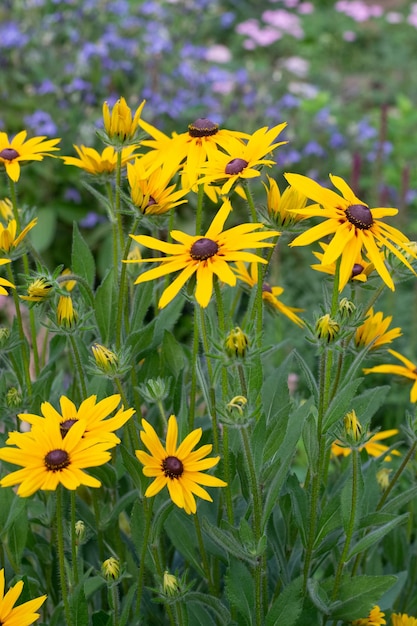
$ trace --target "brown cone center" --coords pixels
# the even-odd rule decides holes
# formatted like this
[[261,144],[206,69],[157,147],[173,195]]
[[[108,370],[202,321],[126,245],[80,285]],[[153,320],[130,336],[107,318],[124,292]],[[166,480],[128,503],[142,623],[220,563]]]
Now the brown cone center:
[[190,136],[195,138],[202,137],[212,136],[217,134],[219,128],[218,124],[214,123],[210,120],[206,118],[199,118],[188,126],[188,131]]
[[363,272],[364,268],[361,264],[356,263],[353,265],[352,272],[352,277],[355,277],[359,275]]
[[357,204],[349,206],[345,211],[348,220],[356,227],[360,229],[366,230],[372,227],[373,221],[372,213],[368,207],[364,205]]
[[11,161],[16,158],[19,157],[19,154],[15,149],[11,148],[4,148],[0,153],[0,158],[2,158],[6,160]]
[[268,283],[264,282],[262,286],[262,290],[263,292],[267,292],[272,294],[272,289],[270,285]]
[[205,260],[213,256],[217,253],[219,248],[216,242],[208,238],[201,238],[194,242],[194,243],[191,247],[190,254],[193,259],[198,260]]
[[177,457],[173,456],[169,456],[163,461],[162,466],[165,476],[172,478],[177,478],[181,476],[183,472],[184,468],[182,463]]
[[76,419],[68,419],[60,423],[60,430],[62,438],[64,438],[70,429],[78,420]]
[[235,158],[228,162],[225,169],[225,173],[229,175],[236,175],[240,173],[248,166],[248,162],[246,160],[239,158]]
[[46,455],[44,460],[46,468],[50,471],[54,472],[59,471],[69,466],[70,462],[70,458],[68,454],[65,450],[57,449],[53,450]]

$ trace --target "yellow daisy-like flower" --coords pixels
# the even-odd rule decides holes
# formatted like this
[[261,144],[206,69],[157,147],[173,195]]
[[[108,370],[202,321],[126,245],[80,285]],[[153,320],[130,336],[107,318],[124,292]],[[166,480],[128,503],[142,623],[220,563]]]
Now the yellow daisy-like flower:
[[150,173],[143,166],[141,159],[136,159],[134,163],[127,166],[127,175],[131,190],[131,194],[132,202],[136,205],[142,213],[147,215],[154,214],[160,215],[165,213],[175,207],[186,202],[184,196],[189,190],[179,190],[175,191],[176,185],[169,185],[174,173],[169,169],[162,166],[155,169]]
[[353,409],[345,415],[344,419],[344,423],[345,429],[347,436],[356,441],[360,439],[362,432],[362,427],[357,417],[356,413]]
[[58,302],[56,311],[57,321],[59,325],[67,328],[71,328],[74,324],[77,318],[77,313],[74,308],[72,298],[71,296],[60,296]]
[[[352,267],[351,274],[348,280],[366,282],[369,276],[375,268],[373,263],[370,263],[362,258],[361,252],[359,254]],[[322,248],[323,252],[319,252],[313,251],[313,254],[321,263],[311,265],[311,268],[317,271],[325,273],[334,276],[336,272],[336,262],[328,264],[323,264],[322,260],[329,244],[319,242],[320,247]],[[381,255],[381,262],[384,261],[382,254]]]
[[17,183],[20,176],[20,161],[39,161],[43,160],[44,156],[54,156],[49,153],[60,149],[56,145],[61,140],[58,138],[45,141],[45,136],[34,137],[26,141],[27,131],[21,131],[11,141],[5,132],[0,132],[0,164],[3,164],[10,179]]
[[392,320],[392,316],[384,317],[382,312],[376,312],[375,314],[372,307],[368,312],[368,313],[362,325],[357,328],[355,335],[355,343],[357,347],[367,346],[373,342],[371,349],[375,349],[385,344],[390,343],[396,338],[402,335],[401,328],[398,327],[388,330]]
[[323,222],[309,229],[291,242],[289,246],[302,246],[310,244],[329,235],[334,235],[322,258],[322,265],[329,265],[341,257],[339,281],[339,290],[342,290],[352,275],[352,269],[364,247],[368,257],[382,279],[391,290],[396,290],[393,281],[380,253],[380,246],[384,246],[414,273],[413,268],[401,250],[410,254],[409,241],[399,230],[383,222],[380,218],[396,215],[399,211],[394,208],[370,208],[359,199],[343,179],[337,176],[330,175],[331,182],[341,192],[342,196],[329,189],[323,187],[306,176],[295,174],[285,174],[287,181],[302,193],[317,203],[299,211],[303,216],[328,218]]
[[395,613],[391,615],[392,625],[393,626],[417,626],[417,618],[403,614]]
[[338,334],[340,330],[340,326],[338,322],[332,318],[329,313],[319,317],[316,323],[316,328],[315,328],[318,338],[327,340],[328,343],[334,340]]
[[133,116],[131,110],[127,104],[125,98],[121,97],[115,104],[111,112],[108,103],[104,101],[103,108],[103,112],[104,128],[110,140],[111,139],[117,139],[122,142],[132,139],[136,133],[139,126],[140,116],[146,101],[144,99]]
[[301,220],[306,219],[306,217],[296,212],[297,211],[304,208],[307,202],[307,197],[297,189],[291,186],[287,187],[282,194],[276,181],[267,175],[269,186],[265,183],[263,184],[267,193],[267,207],[269,215],[274,218],[279,226],[288,227]]
[[120,564],[119,560],[114,557],[110,557],[102,563],[102,572],[105,578],[109,580],[111,579],[115,580],[119,577],[120,569]]
[[171,231],[171,238],[180,243],[172,243],[164,242],[152,237],[143,235],[138,236],[130,235],[136,242],[149,248],[169,254],[170,256],[151,259],[127,260],[123,262],[156,262],[161,263],[159,267],[149,270],[139,276],[134,284],[138,284],[180,271],[180,273],[164,291],[159,301],[159,308],[165,307],[177,294],[190,277],[195,273],[197,285],[195,295],[197,301],[201,307],[207,307],[211,299],[213,287],[213,276],[216,275],[223,282],[231,286],[236,285],[236,273],[229,267],[228,262],[244,261],[262,263],[267,263],[260,256],[244,251],[244,248],[258,248],[271,247],[275,244],[262,241],[279,233],[275,231],[267,231],[253,232],[262,227],[260,223],[242,224],[223,231],[224,224],[232,208],[229,200],[226,200],[214,218],[209,228],[204,236],[192,236],[177,230]]
[[[284,293],[284,288],[277,286],[271,287],[268,282],[264,282],[262,288],[262,299],[275,310],[286,316],[293,322],[299,326],[303,326],[304,323],[300,317],[295,313],[304,310],[302,309],[288,306],[282,303],[278,298]],[[250,263],[249,270],[244,262],[236,262],[236,277],[241,280],[252,288],[257,286],[258,280],[258,267],[256,263]]]
[[0,200],[0,218],[6,222],[7,222],[14,218],[13,207],[11,200],[9,198],[5,198],[2,200]]
[[285,141],[275,142],[276,138],[285,127],[286,122],[270,128],[266,127],[256,130],[246,143],[239,144],[233,150],[226,153],[218,152],[200,167],[202,176],[199,180],[199,184],[213,183],[221,186],[220,194],[225,195],[229,193],[234,184],[243,180],[255,178],[261,176],[260,166],[265,165],[270,166],[275,164],[274,160],[264,158],[279,146],[285,144]]
[[222,480],[202,472],[213,467],[218,463],[220,457],[203,458],[212,452],[212,444],[205,444],[196,451],[192,451],[201,439],[203,429],[199,428],[188,434],[181,444],[177,447],[178,429],[176,417],[172,415],[169,417],[165,448],[161,443],[154,429],[146,420],[142,419],[142,426],[144,430],[140,432],[140,437],[150,454],[140,450],[135,451],[137,458],[144,466],[143,471],[144,475],[155,479],[145,492],[146,497],[154,496],[167,486],[171,499],[178,507],[183,508],[187,514],[196,513],[196,504],[194,495],[212,503],[212,497],[200,485],[215,487],[223,487],[228,485]]
[[26,236],[31,229],[35,226],[37,222],[37,218],[34,218],[21,232],[20,234],[16,236],[17,228],[17,224],[15,219],[12,219],[5,228],[0,222],[0,251],[7,253],[9,253],[18,247],[18,246]]
[[118,393],[97,402],[97,396],[93,395],[82,401],[78,408],[67,396],[61,396],[60,401],[61,412],[57,411],[49,402],[42,402],[41,407],[42,416],[34,414],[24,413],[17,415],[21,420],[42,429],[48,429],[50,423],[58,424],[63,437],[77,422],[82,421],[85,425],[84,438],[111,442],[114,446],[121,440],[113,433],[123,426],[134,413],[134,409],[119,409],[113,417],[109,417],[120,403],[121,397]]
[[28,286],[27,289],[28,296],[20,296],[21,299],[26,301],[33,302],[42,302],[48,299],[52,292],[53,286],[50,280],[46,277],[35,278]]
[[413,385],[410,392],[410,400],[413,404],[417,402],[417,366],[411,361],[396,351],[389,349],[388,352],[403,363],[403,365],[386,364],[375,366],[371,368],[366,368],[363,370],[365,374],[374,373],[384,373],[397,375],[408,378],[414,381]]
[[140,120],[140,127],[150,135],[153,139],[141,141],[142,145],[150,147],[150,151],[143,157],[147,167],[156,167],[168,163],[175,173],[183,163],[182,172],[183,188],[189,189],[195,185],[202,165],[220,151],[228,151],[236,149],[242,145],[242,140],[250,137],[247,133],[222,129],[217,124],[206,118],[198,118],[188,126],[188,132],[178,134],[174,133],[171,137],[166,135],[150,124]]
[[95,343],[92,347],[93,356],[97,365],[102,371],[107,372],[112,371],[112,368],[118,364],[118,358],[115,353],[101,344]]
[[41,596],[16,606],[14,606],[22,592],[24,584],[23,581],[19,581],[5,593],[5,580],[4,569],[0,569],[0,624],[3,626],[29,626],[35,622],[41,615],[37,612],[46,599],[46,595]]
[[[110,174],[116,170],[118,155],[113,146],[108,146],[103,150],[101,154],[93,148],[87,147],[83,145],[80,146],[73,145],[80,158],[68,156],[61,157],[66,165],[72,165],[80,168],[93,175]],[[135,157],[136,146],[129,146],[122,149],[121,154],[121,165],[124,166]]]
[[382,626],[386,624],[386,620],[384,619],[385,615],[376,604],[371,610],[367,618],[358,619],[352,622],[352,626]]
[[83,436],[86,431],[87,421],[83,419],[74,423],[63,438],[59,422],[50,419],[44,427],[34,426],[30,432],[24,433],[14,432],[9,434],[8,444],[14,444],[0,449],[0,460],[21,466],[22,469],[15,471],[1,479],[0,484],[3,487],[18,485],[17,494],[22,497],[30,496],[39,490],[56,490],[59,484],[70,490],[74,490],[81,485],[93,487],[101,487],[100,481],[84,472],[83,469],[102,465],[110,460],[112,454],[107,450],[115,444],[103,437],[99,440]]
[[[394,435],[400,432],[396,429],[389,429],[391,430],[381,431],[370,437],[370,439],[359,448],[360,451],[364,449],[367,451],[370,456],[378,457],[386,451],[389,447],[378,442]],[[350,447],[343,446],[340,441],[337,440],[331,444],[331,451],[334,456],[341,456],[339,455],[347,456],[352,453]],[[393,449],[392,454],[398,456],[402,456],[399,452]],[[391,460],[390,455],[384,458],[387,462]]]
[[[0,295],[8,295],[8,291],[4,287],[15,288],[15,285],[8,280],[2,277],[0,277]],[[3,265],[7,264],[11,262],[10,259],[0,259],[0,266]]]

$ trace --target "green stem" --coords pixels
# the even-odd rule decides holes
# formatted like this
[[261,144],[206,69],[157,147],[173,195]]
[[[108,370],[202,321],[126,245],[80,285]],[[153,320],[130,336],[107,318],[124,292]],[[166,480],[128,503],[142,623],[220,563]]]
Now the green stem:
[[119,624],[119,594],[118,587],[113,581],[111,588],[112,607],[113,617],[113,626],[118,626]]
[[146,556],[149,545],[149,539],[151,527],[153,503],[153,499],[149,500],[145,498],[143,502],[143,506],[145,515],[145,526],[141,551],[139,568],[137,586],[138,584],[137,592],[136,621],[139,625],[141,615],[140,611],[141,607],[141,601],[143,592],[145,571],[146,567]]
[[242,184],[248,204],[251,216],[252,222],[257,223],[258,219],[254,202],[252,194],[249,187],[248,183],[246,181]]
[[213,371],[211,360],[209,356],[210,349],[205,321],[204,310],[200,307],[198,307],[199,313],[200,328],[202,343],[206,359],[209,382],[210,406],[210,412],[212,421],[213,441],[214,452],[217,454],[219,450],[219,444],[218,427],[217,418],[216,401]]
[[[258,485],[258,481],[247,428],[240,429],[248,474],[253,500],[253,520],[254,534],[257,547],[259,547],[262,536],[262,501]],[[263,587],[262,582],[265,571],[265,555],[258,557],[258,562],[254,568],[255,582],[255,625],[260,626],[263,624],[264,610]]]
[[[20,306],[20,301],[16,289],[11,290],[15,308],[19,336],[22,343],[22,348],[21,352],[23,360],[23,366],[27,391],[28,396],[31,397],[32,393],[32,385],[30,373],[30,359],[28,343],[23,326],[23,321]],[[7,279],[15,285],[13,272],[10,264],[6,264]]]
[[67,626],[72,626],[72,619],[68,596],[65,563],[64,543],[63,520],[63,490],[62,485],[58,485],[56,492],[56,513],[57,535],[57,543],[61,586],[61,590]]
[[92,498],[95,520],[95,524],[97,536],[97,542],[100,562],[103,563],[105,559],[104,542],[104,537],[102,529],[101,530],[100,512],[102,505],[100,501],[97,493],[97,489],[92,489]]
[[192,350],[191,373],[190,398],[189,411],[188,410],[189,425],[190,433],[194,428],[196,405],[197,381],[197,364],[199,356],[199,330],[197,312],[196,306],[194,307],[193,324],[193,339]]
[[70,515],[71,515],[70,523],[71,525],[71,554],[72,558],[73,580],[75,587],[79,582],[78,566],[77,555],[77,541],[75,529],[76,521],[76,491],[72,490],[70,493],[71,511]]
[[[116,349],[120,349],[122,338],[122,329],[123,311],[124,313],[126,335],[129,331],[129,309],[127,299],[127,263],[121,263],[120,287],[119,292],[116,325],[116,339],[115,341]],[[123,253],[123,258],[127,259],[129,254],[133,239],[128,236]],[[135,233],[141,218],[136,218],[136,219],[132,226],[132,234]]]
[[193,515],[195,525],[196,533],[200,551],[200,555],[202,560],[203,568],[205,572],[209,589],[210,594],[214,596],[216,595],[215,587],[212,580],[210,568],[207,553],[205,548],[200,525],[198,516],[198,512]]
[[81,386],[82,394],[82,399],[87,399],[87,390],[85,377],[79,352],[76,340],[73,334],[69,334],[69,338],[73,354],[74,360],[78,374],[79,380]]
[[197,201],[196,214],[196,218],[195,231],[196,235],[199,235],[202,227],[202,212],[203,208],[204,190],[204,185],[199,185],[198,188]]
[[352,459],[352,489],[350,515],[348,525],[346,532],[346,537],[343,549],[339,559],[336,571],[332,595],[333,602],[337,597],[344,568],[349,551],[352,538],[355,527],[355,523],[357,514],[358,483],[359,475],[359,457],[357,449],[352,449],[351,457]]
[[324,402],[325,395],[326,367],[326,354],[320,355],[319,380],[319,393],[318,408],[317,431],[318,448],[317,463],[316,467],[309,468],[309,474],[311,478],[311,499],[310,504],[309,527],[304,564],[304,573],[303,592],[306,592],[311,565],[317,525],[317,512],[320,493],[320,485],[321,481],[320,468],[322,465],[322,458],[325,453],[325,443],[322,431],[322,426],[325,407]]
[[110,219],[112,227],[112,248],[113,258],[114,282],[117,287],[118,275],[119,258],[118,245],[118,234],[117,219],[115,214],[115,210],[113,194],[112,188],[110,182],[106,182],[106,187],[109,200],[109,206],[111,207],[110,214]]

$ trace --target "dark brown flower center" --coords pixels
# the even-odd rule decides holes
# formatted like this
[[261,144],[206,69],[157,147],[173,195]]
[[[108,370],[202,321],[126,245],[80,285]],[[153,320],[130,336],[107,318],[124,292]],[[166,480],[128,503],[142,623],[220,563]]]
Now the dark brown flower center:
[[349,206],[345,211],[348,220],[356,227],[365,230],[370,229],[373,223],[373,219],[372,214],[370,210],[367,206],[358,204]]
[[270,285],[268,283],[264,282],[262,286],[262,290],[263,292],[267,292],[272,294],[272,289]]
[[182,462],[176,457],[172,456],[168,456],[162,463],[162,468],[166,477],[172,478],[178,478],[183,474],[184,468]]
[[205,260],[213,256],[218,252],[219,248],[218,244],[214,241],[208,238],[201,238],[196,241],[192,246],[190,252],[191,257],[196,260]]
[[0,153],[0,158],[11,161],[16,158],[19,157],[19,154],[15,149],[11,148],[4,148]]
[[145,214],[147,213],[147,209],[151,207],[152,206],[157,204],[157,201],[151,196],[150,196],[147,204],[143,211],[144,215]]
[[53,450],[46,455],[44,461],[47,470],[54,472],[60,471],[70,465],[70,458],[68,454],[65,450],[57,449]]
[[248,162],[246,160],[239,158],[235,158],[228,162],[225,169],[225,173],[229,175],[236,175],[240,173],[248,166]]
[[78,420],[76,419],[68,419],[60,423],[60,430],[62,438],[64,438],[70,429]]
[[204,118],[199,118],[188,126],[188,131],[190,136],[195,138],[211,136],[217,134],[219,128],[218,124],[214,123],[208,119]]
[[359,275],[363,272],[364,268],[361,264],[356,263],[353,265],[352,272],[352,277],[358,276]]

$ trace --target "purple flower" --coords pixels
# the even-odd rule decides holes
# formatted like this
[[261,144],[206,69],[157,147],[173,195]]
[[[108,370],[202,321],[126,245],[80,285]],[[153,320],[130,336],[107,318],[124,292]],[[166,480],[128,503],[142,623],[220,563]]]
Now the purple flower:
[[50,80],[48,79],[44,79],[35,89],[36,93],[40,95],[44,95],[46,94],[53,93],[56,91],[56,87],[54,83]]
[[27,43],[29,39],[28,35],[22,33],[17,23],[10,21],[11,22],[6,22],[0,25],[0,48],[19,48],[23,47]]
[[313,140],[306,143],[303,149],[303,156],[309,156],[324,157],[326,156],[326,152],[322,146],[316,141]]
[[278,108],[289,109],[295,109],[299,107],[301,103],[301,100],[297,97],[289,93],[286,93],[277,103]]
[[25,116],[24,119],[25,126],[29,128],[37,135],[41,135],[52,136],[57,134],[57,127],[53,121],[49,113],[39,110],[31,115]]

